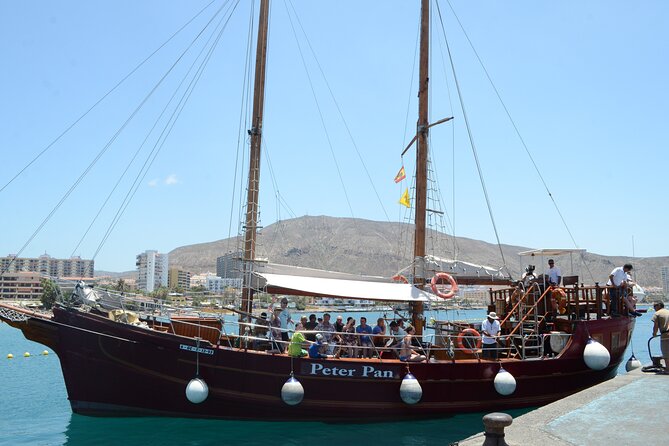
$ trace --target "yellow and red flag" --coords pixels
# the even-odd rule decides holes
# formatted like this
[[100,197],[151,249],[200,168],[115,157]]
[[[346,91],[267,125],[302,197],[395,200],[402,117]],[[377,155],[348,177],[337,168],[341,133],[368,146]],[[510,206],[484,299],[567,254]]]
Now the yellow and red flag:
[[407,208],[411,208],[410,196],[409,195],[408,188],[407,188],[400,198],[399,203],[407,207]]
[[394,182],[397,183],[398,183],[406,178],[406,175],[404,166],[403,165],[395,177]]

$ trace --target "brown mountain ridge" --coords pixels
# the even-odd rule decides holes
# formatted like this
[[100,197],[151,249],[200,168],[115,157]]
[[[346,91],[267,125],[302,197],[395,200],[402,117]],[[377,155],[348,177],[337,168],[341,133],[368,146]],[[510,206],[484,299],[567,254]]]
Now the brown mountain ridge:
[[[410,249],[398,247],[402,244],[410,247],[413,225],[356,219],[321,216],[306,216],[277,222],[266,227],[258,234],[257,257],[267,258],[270,262],[359,274],[391,276],[410,263],[411,259]],[[669,257],[635,258],[619,256],[604,256],[587,252],[583,257],[583,265],[575,256],[574,261],[574,272],[581,275],[581,280],[587,283],[597,281],[603,284],[614,267],[630,262],[634,264],[637,281],[643,286],[661,286],[660,267],[669,264]],[[497,267],[503,264],[498,246],[487,242],[460,237],[456,237],[433,231],[428,236],[429,251],[442,258],[456,258],[463,261]],[[169,253],[170,267],[176,267],[195,273],[216,270],[216,258],[230,252],[237,251],[242,244],[238,236],[233,238],[179,247]],[[509,270],[514,278],[519,278],[522,269],[518,253],[532,248],[507,245],[501,247]],[[564,274],[570,274],[569,257],[565,257],[557,261]],[[543,271],[544,267],[537,258],[537,271]]]

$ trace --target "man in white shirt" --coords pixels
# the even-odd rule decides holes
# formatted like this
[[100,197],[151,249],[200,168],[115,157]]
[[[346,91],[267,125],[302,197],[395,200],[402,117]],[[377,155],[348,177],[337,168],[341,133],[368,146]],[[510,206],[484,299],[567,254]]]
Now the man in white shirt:
[[495,312],[490,312],[482,324],[482,357],[485,359],[489,359],[496,360],[498,356],[497,343],[497,338],[499,335],[501,329],[499,319]]
[[607,281],[606,285],[613,288],[608,289],[610,299],[611,311],[610,310],[612,316],[619,316],[619,302],[624,293],[623,292],[627,284],[628,273],[633,270],[633,266],[630,264],[626,264],[623,266],[614,268],[609,276],[609,280]]
[[556,267],[553,259],[549,259],[548,262],[549,268],[546,272],[550,285],[559,285],[562,279],[560,268]]

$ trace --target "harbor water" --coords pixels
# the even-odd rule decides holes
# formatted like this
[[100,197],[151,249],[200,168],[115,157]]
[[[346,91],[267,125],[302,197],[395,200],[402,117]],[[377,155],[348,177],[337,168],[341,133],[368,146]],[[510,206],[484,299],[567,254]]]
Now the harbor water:
[[[3,391],[0,406],[0,445],[105,445],[144,446],[152,444],[197,446],[234,444],[257,445],[301,445],[312,443],[322,446],[346,443],[367,443],[374,442],[397,445],[447,445],[482,431],[481,413],[465,414],[434,420],[361,424],[332,424],[317,422],[251,422],[155,418],[95,418],[76,415],[71,412],[57,356],[50,349],[48,355],[41,355],[45,347],[25,339],[20,331],[0,322],[0,381]],[[625,373],[624,363],[631,354],[631,348],[644,365],[650,361],[646,345],[652,331],[651,312],[637,319],[632,342],[618,373]],[[427,314],[427,317],[482,320],[485,314],[483,310],[461,310],[456,313],[443,311]],[[374,325],[379,313],[340,312],[345,316],[354,316],[359,323],[359,316],[367,316],[369,324]],[[528,410],[508,411],[515,418]],[[32,356],[24,357],[24,352],[29,352]],[[12,354],[14,359],[7,359],[7,354]],[[358,396],[350,395],[352,400]]]

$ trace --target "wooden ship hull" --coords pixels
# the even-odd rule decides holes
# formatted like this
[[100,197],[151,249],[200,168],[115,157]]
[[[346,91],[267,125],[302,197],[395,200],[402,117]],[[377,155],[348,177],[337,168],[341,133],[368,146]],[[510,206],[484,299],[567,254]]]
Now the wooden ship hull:
[[[231,347],[222,342],[197,339],[191,335],[139,327],[113,321],[106,317],[73,309],[55,308],[51,318],[0,304],[17,317],[2,319],[21,330],[27,338],[51,348],[58,354],[70,403],[74,413],[93,416],[156,416],[267,420],[365,421],[437,417],[466,412],[500,410],[544,405],[613,377],[622,359],[634,325],[634,319],[625,317],[573,322],[573,333],[563,351],[556,356],[527,360],[505,358],[499,361],[473,359],[439,360],[432,362],[408,363],[393,359],[308,359]],[[599,340],[611,353],[611,361],[603,370],[592,370],[584,364],[583,351],[589,337]],[[409,370],[422,386],[422,396],[418,404],[408,405],[400,399],[400,384]],[[292,371],[304,388],[304,400],[292,407],[282,401],[281,390]],[[195,376],[199,364],[199,375],[208,385],[209,397],[200,404],[191,403],[185,396],[186,386]],[[518,386],[511,395],[503,396],[496,391],[493,381],[501,366],[514,376]]]

